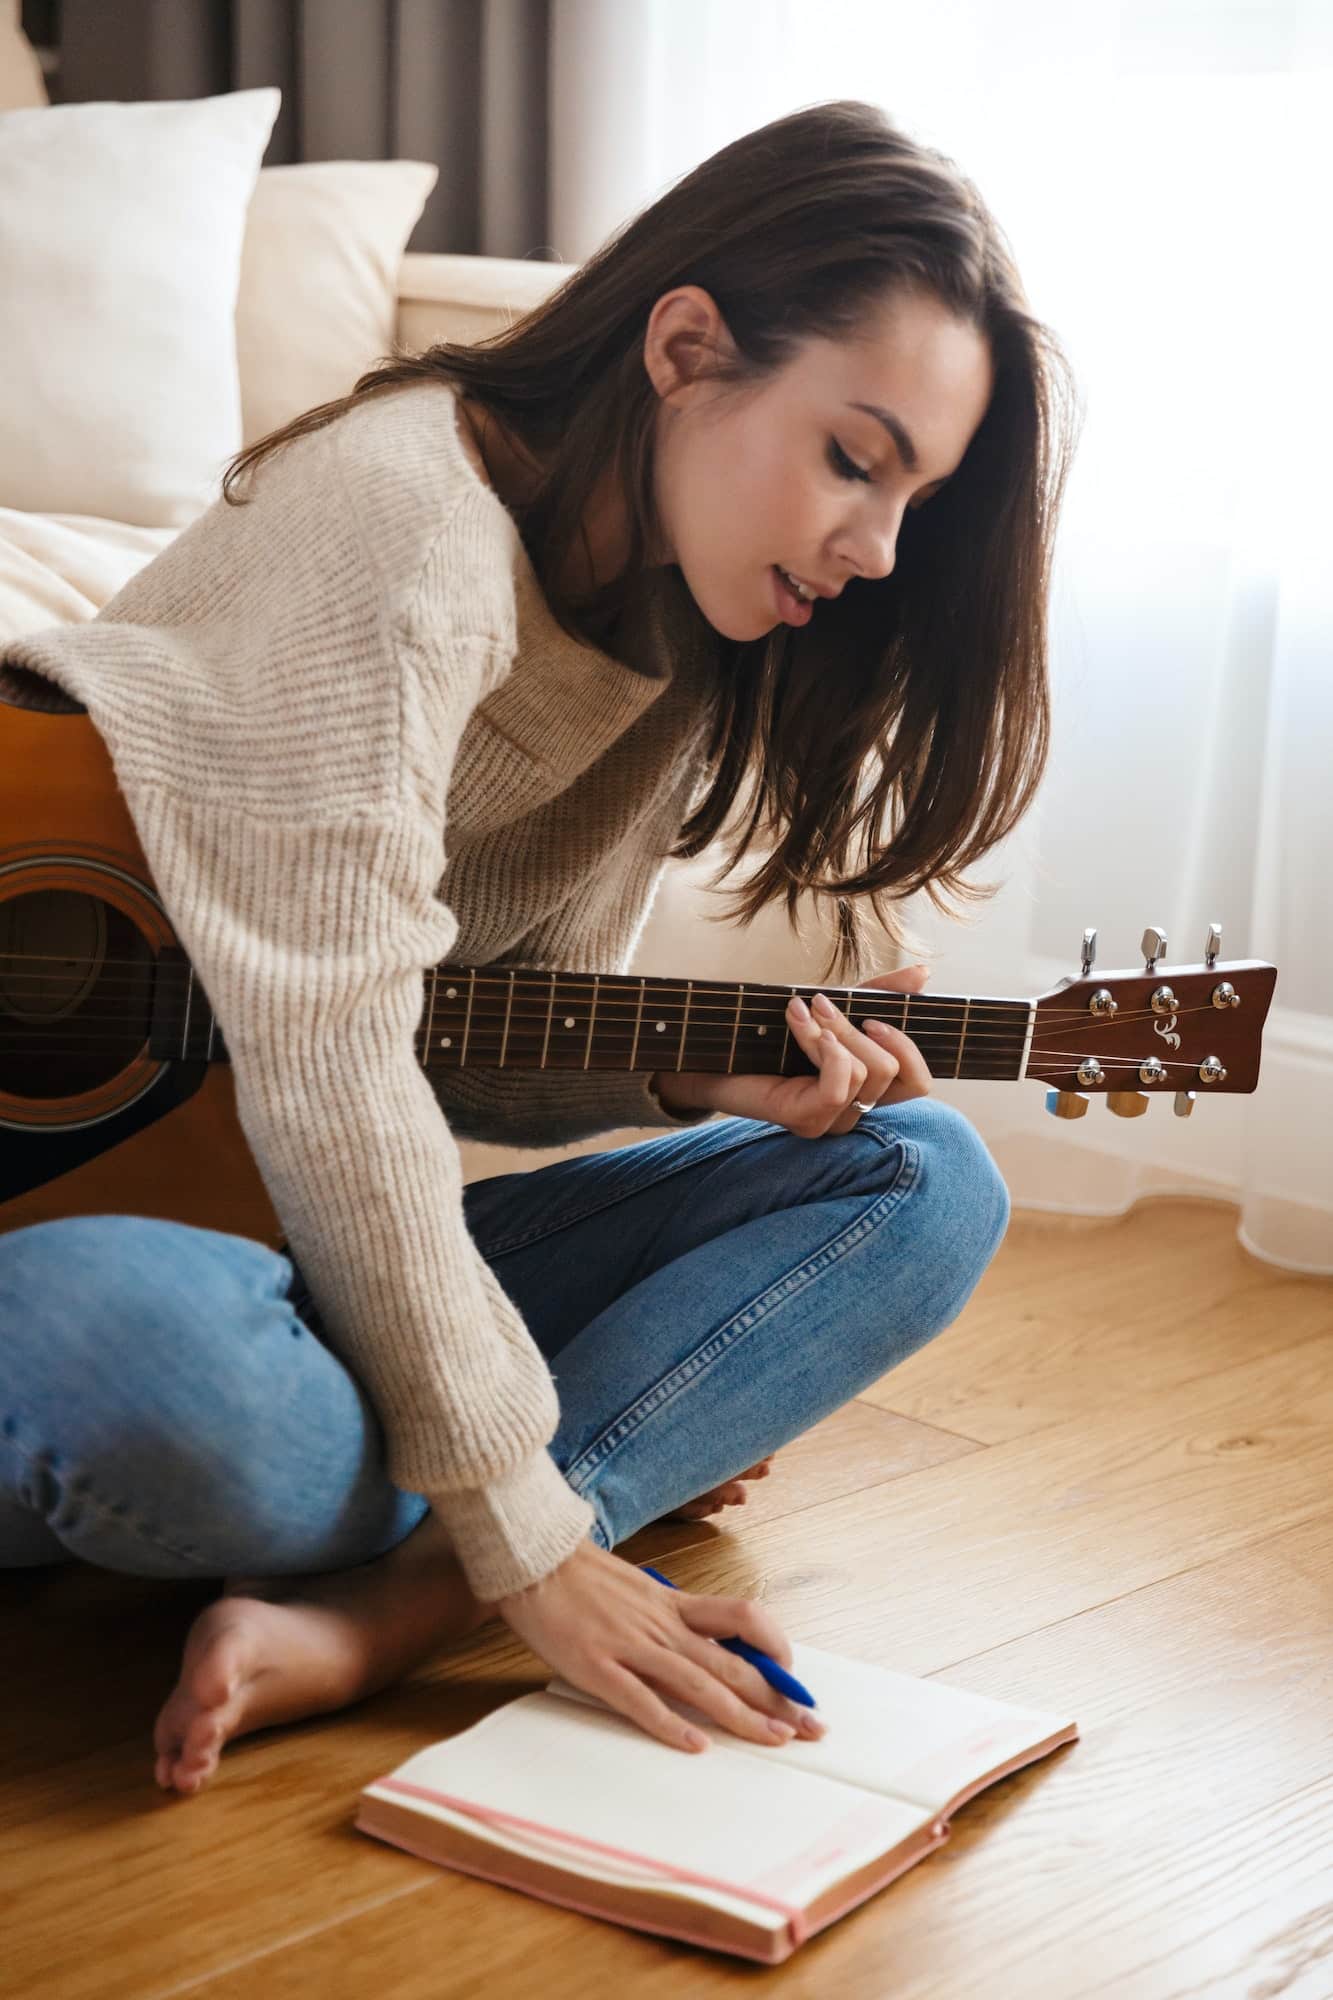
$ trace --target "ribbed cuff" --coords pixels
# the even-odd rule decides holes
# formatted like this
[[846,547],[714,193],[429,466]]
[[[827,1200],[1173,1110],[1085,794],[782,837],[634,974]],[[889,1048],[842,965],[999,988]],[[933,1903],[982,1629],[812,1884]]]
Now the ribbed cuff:
[[450,1538],[474,1596],[482,1603],[493,1603],[542,1579],[567,1559],[587,1536],[595,1518],[593,1507],[568,1485],[545,1446],[513,1472],[483,1488],[426,1494]]
[[662,1120],[683,1128],[699,1124],[714,1116],[713,1108],[705,1106],[686,1110],[672,1109],[665,1104],[658,1090],[653,1088],[651,1078],[656,1072],[642,1074],[641,1083],[643,1095],[649,1107],[655,1107]]

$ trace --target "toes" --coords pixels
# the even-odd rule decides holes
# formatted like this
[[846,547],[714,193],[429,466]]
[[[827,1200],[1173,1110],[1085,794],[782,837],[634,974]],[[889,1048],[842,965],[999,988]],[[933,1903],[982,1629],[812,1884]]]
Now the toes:
[[191,1763],[210,1754],[216,1754],[222,1743],[224,1732],[224,1718],[219,1712],[211,1710],[202,1712],[192,1720],[186,1732],[181,1751],[182,1762]]

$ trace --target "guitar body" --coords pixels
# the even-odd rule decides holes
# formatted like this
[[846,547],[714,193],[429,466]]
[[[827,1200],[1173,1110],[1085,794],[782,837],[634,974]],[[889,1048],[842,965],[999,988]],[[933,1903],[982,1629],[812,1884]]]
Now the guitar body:
[[85,712],[50,714],[0,701],[0,1233],[63,1216],[108,1212],[152,1216],[249,1236],[278,1248],[283,1235],[235,1113],[233,1077],[229,1065],[154,1061],[123,1002],[141,988],[147,1001],[157,954],[178,944],[156,892],[105,747]]

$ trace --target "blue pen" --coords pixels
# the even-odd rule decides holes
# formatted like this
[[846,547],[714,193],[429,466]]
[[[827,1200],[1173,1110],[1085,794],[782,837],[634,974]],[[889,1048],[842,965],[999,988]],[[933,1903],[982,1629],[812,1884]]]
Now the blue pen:
[[[715,1642],[754,1665],[766,1681],[778,1691],[799,1704],[811,1708],[816,1706],[815,1699],[804,1686],[767,1654],[735,1636]],[[644,1572],[671,1588],[679,1588],[669,1578],[651,1566],[643,1565]]]

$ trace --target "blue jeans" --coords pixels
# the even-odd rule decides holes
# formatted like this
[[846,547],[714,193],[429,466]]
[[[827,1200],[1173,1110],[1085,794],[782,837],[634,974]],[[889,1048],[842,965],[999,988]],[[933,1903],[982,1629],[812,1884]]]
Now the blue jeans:
[[[851,1133],[806,1141],[770,1124],[732,1117],[466,1187],[469,1231],[552,1367],[562,1414],[550,1451],[567,1482],[595,1508],[590,1536],[604,1549],[768,1455],[853,1398],[948,1326],[963,1308],[1006,1232],[1010,1197],[983,1141],[962,1114],[928,1096],[865,1114]],[[45,1222],[0,1235],[0,1567],[79,1560],[142,1577],[277,1575],[343,1568],[382,1555],[420,1523],[428,1504],[386,1478],[383,1433],[367,1394],[324,1339],[299,1273],[284,1254],[241,1236],[137,1216],[98,1215]]]

